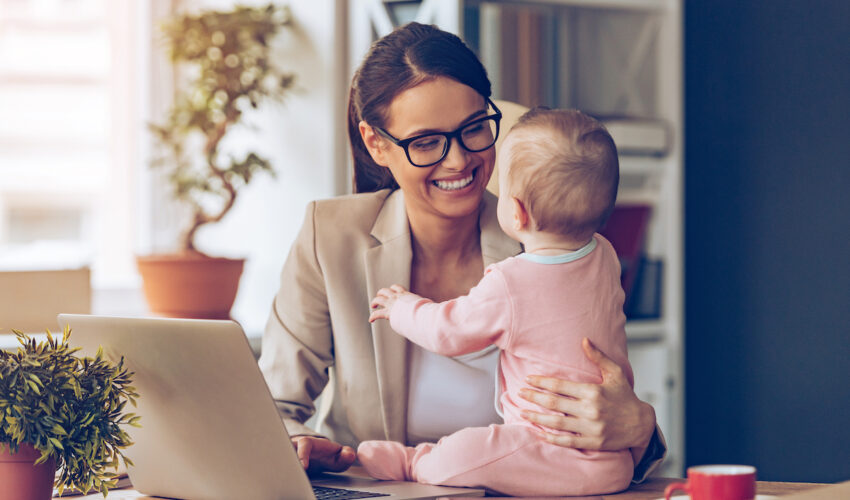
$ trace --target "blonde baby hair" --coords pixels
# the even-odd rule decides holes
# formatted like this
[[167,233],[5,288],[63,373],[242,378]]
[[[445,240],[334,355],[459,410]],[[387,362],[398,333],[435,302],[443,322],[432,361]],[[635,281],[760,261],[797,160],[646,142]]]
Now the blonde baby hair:
[[577,110],[534,108],[523,115],[510,131],[514,139],[510,154],[507,173],[512,195],[523,203],[538,231],[555,233],[578,240],[588,239],[604,225],[614,207],[619,180],[619,167],[617,151],[612,137],[600,122]]

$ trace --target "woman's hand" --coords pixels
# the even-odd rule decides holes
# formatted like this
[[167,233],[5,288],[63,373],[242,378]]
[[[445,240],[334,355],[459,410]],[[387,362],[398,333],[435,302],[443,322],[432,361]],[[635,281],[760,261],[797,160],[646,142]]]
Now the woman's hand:
[[370,315],[369,322],[371,323],[379,319],[385,319],[389,320],[390,314],[397,299],[402,295],[409,293],[406,289],[401,286],[396,284],[388,288],[379,289],[375,296],[372,300],[370,305],[373,310]]
[[290,438],[304,469],[310,473],[327,472],[342,472],[349,468],[356,458],[356,451],[348,446],[343,446],[327,439],[311,436],[299,436]]
[[639,400],[635,394],[621,368],[585,338],[582,343],[586,357],[600,368],[603,380],[601,384],[581,383],[540,376],[529,376],[527,382],[533,386],[550,392],[548,393],[526,388],[520,391],[521,397],[540,406],[564,414],[556,415],[525,411],[522,416],[527,420],[555,430],[566,431],[572,434],[542,434],[547,441],[565,447],[602,451],[619,450],[631,448],[635,464],[639,461],[650,441],[655,427],[655,412],[650,405]]

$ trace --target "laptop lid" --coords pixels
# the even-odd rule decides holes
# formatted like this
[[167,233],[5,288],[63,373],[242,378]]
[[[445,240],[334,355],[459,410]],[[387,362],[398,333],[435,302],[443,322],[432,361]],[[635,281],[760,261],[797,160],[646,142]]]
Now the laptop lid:
[[61,327],[68,323],[72,329],[70,343],[92,356],[102,344],[106,358],[117,361],[123,354],[127,368],[135,373],[133,384],[140,396],[136,413],[141,416],[141,428],[129,427],[127,431],[134,443],[125,453],[135,464],[127,469],[134,487],[145,494],[198,499],[229,498],[279,499],[281,491],[289,498],[313,499],[312,489],[293,449],[241,327],[232,321],[183,320],[138,318],[119,318],[61,314],[58,318]]
[[[70,345],[82,347],[82,354],[93,355],[101,345],[106,358],[116,362],[123,354],[127,368],[134,372],[133,384],[140,396],[135,411],[141,418],[141,428],[129,427],[127,431],[134,443],[125,453],[135,464],[127,469],[134,487],[147,495],[197,499],[315,499],[312,487],[297,457],[242,328],[233,321],[150,318],[129,318],[60,314],[58,320],[61,327],[68,323],[72,329]],[[324,475],[318,484],[388,494],[395,498],[433,498],[443,496],[481,496],[484,490],[442,487],[413,483],[385,482],[341,476]]]

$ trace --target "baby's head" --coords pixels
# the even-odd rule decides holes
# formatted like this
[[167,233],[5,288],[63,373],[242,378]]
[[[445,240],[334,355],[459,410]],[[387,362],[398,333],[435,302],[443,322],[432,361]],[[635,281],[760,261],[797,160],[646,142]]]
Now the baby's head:
[[604,225],[614,206],[619,180],[618,156],[613,139],[600,122],[577,110],[535,108],[523,115],[510,131],[501,148],[498,161],[500,200],[499,219],[504,231],[517,239],[518,224],[516,210],[524,211],[527,218],[525,229],[558,235],[565,240],[579,242],[587,241]]

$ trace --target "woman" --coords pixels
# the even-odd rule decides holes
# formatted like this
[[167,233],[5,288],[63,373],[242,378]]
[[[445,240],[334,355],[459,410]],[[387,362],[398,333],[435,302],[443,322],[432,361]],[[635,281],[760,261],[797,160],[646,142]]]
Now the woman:
[[[434,27],[411,23],[376,41],[352,80],[349,107],[349,134],[354,158],[356,195],[310,203],[303,227],[282,270],[281,283],[264,335],[260,366],[305,468],[312,471],[347,469],[355,458],[352,447],[363,440],[386,439],[410,444],[437,439],[463,427],[483,426],[500,421],[493,408],[496,350],[452,360],[423,351],[392,331],[386,322],[368,323],[370,300],[379,288],[395,283],[438,302],[464,295],[481,279],[485,266],[521,252],[519,245],[501,232],[495,215],[496,199],[485,188],[493,169],[500,114],[490,100],[490,83],[480,62],[459,38]],[[541,433],[541,438],[563,446],[595,450],[631,449],[636,465],[635,480],[640,480],[662,459],[665,449],[651,406],[638,400],[618,366],[590,345],[584,352],[603,372],[603,384],[582,384],[562,380],[537,378],[521,396],[559,414],[530,412],[525,418],[542,426],[574,433]],[[315,412],[313,402],[324,389],[316,433],[302,423]],[[492,144],[466,141],[484,126],[492,129]]]

